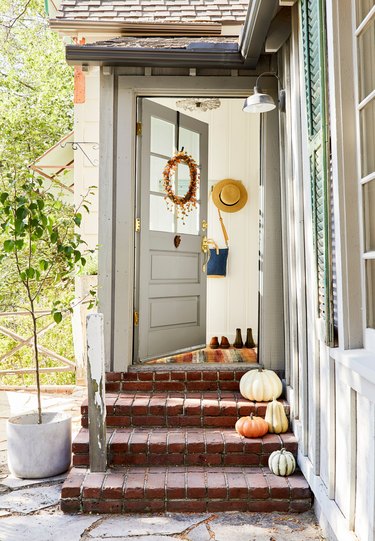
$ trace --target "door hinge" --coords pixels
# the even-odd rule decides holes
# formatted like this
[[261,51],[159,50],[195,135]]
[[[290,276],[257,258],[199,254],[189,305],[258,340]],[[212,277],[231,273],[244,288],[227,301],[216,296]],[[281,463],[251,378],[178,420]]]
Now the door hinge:
[[141,222],[140,218],[136,218],[135,221],[135,232],[140,232],[141,228]]
[[137,122],[136,125],[136,135],[138,136],[142,136],[142,124],[141,122]]
[[138,326],[139,324],[139,313],[138,311],[134,311],[134,326]]

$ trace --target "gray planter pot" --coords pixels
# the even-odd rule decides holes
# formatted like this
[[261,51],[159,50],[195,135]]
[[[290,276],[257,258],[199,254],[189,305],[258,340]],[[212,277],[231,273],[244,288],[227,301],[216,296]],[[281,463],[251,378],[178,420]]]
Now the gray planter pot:
[[11,472],[17,477],[29,479],[35,479],[53,476],[64,472],[69,468],[71,461],[71,417],[64,413],[47,412],[42,414],[43,424],[37,424],[37,413],[21,415],[9,419],[7,423],[8,453],[8,465]]

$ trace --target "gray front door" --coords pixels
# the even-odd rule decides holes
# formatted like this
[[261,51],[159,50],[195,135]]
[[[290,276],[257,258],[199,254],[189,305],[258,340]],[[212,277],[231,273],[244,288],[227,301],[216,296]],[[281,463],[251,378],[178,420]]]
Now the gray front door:
[[[206,276],[202,269],[203,259],[201,251],[201,245],[207,213],[208,125],[144,98],[141,104],[142,136],[140,140],[140,153],[138,181],[138,215],[141,219],[141,229],[136,243],[138,252],[138,268],[137,293],[135,301],[139,314],[139,325],[136,329],[135,344],[135,360],[140,361],[165,356],[179,351],[201,347],[206,343]],[[181,147],[199,163],[200,172],[199,201],[195,210],[189,214],[184,224],[174,208],[168,208],[164,190],[162,172],[168,160]],[[185,165],[179,165],[175,177],[174,192],[179,195],[185,195],[190,181],[189,168]],[[175,236],[181,237],[179,247],[175,246]]]

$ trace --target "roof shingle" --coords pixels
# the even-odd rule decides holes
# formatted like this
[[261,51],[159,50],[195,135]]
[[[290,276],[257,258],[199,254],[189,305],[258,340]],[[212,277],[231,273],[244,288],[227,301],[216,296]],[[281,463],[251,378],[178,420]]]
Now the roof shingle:
[[87,22],[99,22],[103,20],[107,22],[140,23],[194,22],[240,22],[245,20],[249,0],[169,0],[165,1],[157,0],[62,0],[56,19],[67,21],[73,21],[78,18]]
[[185,49],[196,50],[207,50],[207,48],[214,49],[226,52],[233,52],[238,51],[238,40],[232,37],[218,36],[220,37],[205,37],[199,38],[193,37],[146,37],[142,38],[136,37],[119,37],[108,40],[95,42],[84,46],[88,49],[95,47],[106,47],[114,49],[118,48],[137,49],[166,49],[170,50],[177,49],[181,50]]

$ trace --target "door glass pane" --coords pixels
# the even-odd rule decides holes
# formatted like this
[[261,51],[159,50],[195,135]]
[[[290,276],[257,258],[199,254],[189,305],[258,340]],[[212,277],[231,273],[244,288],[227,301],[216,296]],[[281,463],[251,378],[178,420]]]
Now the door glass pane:
[[199,165],[200,158],[199,147],[199,143],[200,135],[197,133],[187,129],[181,127],[179,134],[179,144],[180,148],[183,147],[186,152],[193,157],[193,158]]
[[365,251],[375,251],[375,181],[370,181],[363,186],[363,205],[364,209],[365,245]]
[[367,15],[371,9],[375,4],[375,0],[357,0],[357,26],[361,25],[360,24]]
[[200,235],[200,230],[199,217],[200,213],[199,204],[185,217],[183,224],[183,220],[179,218],[177,222],[177,232],[183,234]]
[[150,147],[152,153],[161,154],[169,158],[173,155],[174,151],[175,143],[175,126],[171,123],[160,119],[155,117],[151,117],[151,140]]
[[374,68],[375,62],[375,18],[358,37],[358,62],[359,84],[359,99],[361,101],[372,92],[375,87],[375,72]]
[[163,175],[163,171],[166,165],[167,161],[166,159],[154,156],[150,156],[150,190],[154,192],[164,193]]
[[375,328],[375,260],[366,260],[366,283],[367,313],[367,327],[371,328]]
[[[184,196],[187,192],[189,188],[190,182],[190,171],[189,167],[185,164],[179,164],[177,170],[176,176],[178,180],[177,181],[177,195]],[[198,184],[197,196],[198,201],[200,196],[199,193],[199,186]]]
[[361,151],[361,172],[362,178],[375,171],[375,154],[374,150],[375,140],[375,98],[360,111],[361,142],[362,146]]
[[174,232],[174,213],[168,209],[167,204],[163,196],[159,196],[150,194],[150,230],[155,231],[170,232]]

